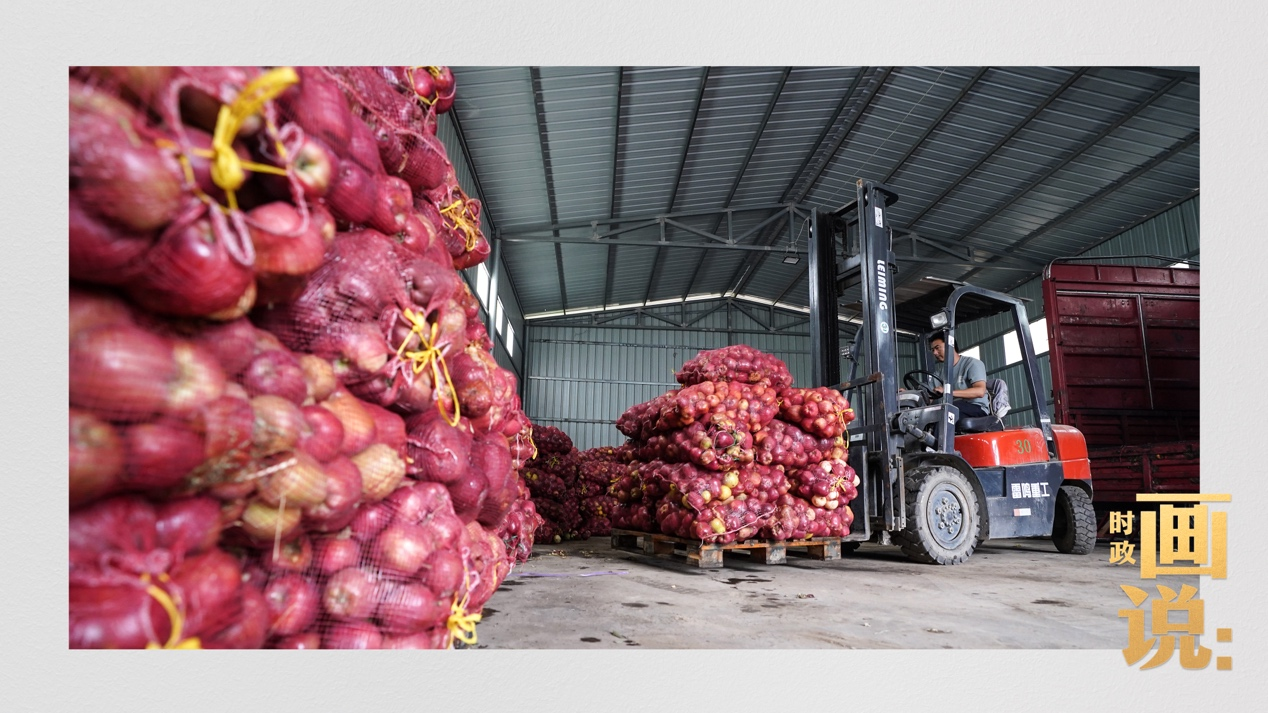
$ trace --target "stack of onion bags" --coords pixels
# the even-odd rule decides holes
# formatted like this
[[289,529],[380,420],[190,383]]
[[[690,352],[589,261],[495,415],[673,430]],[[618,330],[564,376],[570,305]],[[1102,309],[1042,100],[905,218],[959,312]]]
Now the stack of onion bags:
[[537,511],[543,519],[536,532],[535,538],[537,542],[556,543],[570,539],[579,539],[582,520],[577,485],[579,456],[570,437],[557,427],[537,425],[534,430],[534,439],[538,454],[526,463],[523,475]]
[[441,648],[474,641],[479,612],[517,559],[527,558],[539,520],[517,471],[534,452],[531,425],[519,407],[514,376],[495,363],[477,302],[458,273],[488,257],[477,201],[467,198],[436,135],[437,115],[452,106],[455,86],[448,68],[111,67],[70,70],[70,643],[75,648]]
[[793,388],[791,375],[783,361],[743,344],[700,353],[679,371],[676,378],[683,387],[628,409],[617,421],[617,428],[630,439],[614,453],[625,469],[616,473],[608,491],[617,501],[611,521],[613,527],[666,534],[713,543],[727,543],[752,539],[790,540],[848,534],[853,516],[846,504],[857,495],[858,478],[846,462],[845,427],[854,417],[843,395],[830,388]]

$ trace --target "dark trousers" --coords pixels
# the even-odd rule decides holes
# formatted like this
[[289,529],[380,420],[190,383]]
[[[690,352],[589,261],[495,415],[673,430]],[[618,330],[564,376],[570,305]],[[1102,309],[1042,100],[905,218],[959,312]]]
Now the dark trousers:
[[956,399],[951,403],[959,409],[960,417],[979,417],[988,415],[990,413],[981,404],[966,400]]

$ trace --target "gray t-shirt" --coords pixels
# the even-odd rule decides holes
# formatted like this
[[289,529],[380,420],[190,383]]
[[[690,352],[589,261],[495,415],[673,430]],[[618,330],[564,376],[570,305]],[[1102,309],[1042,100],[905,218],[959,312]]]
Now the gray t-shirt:
[[[962,390],[971,387],[973,383],[986,380],[986,370],[983,362],[970,356],[960,355],[959,359],[952,368],[952,390]],[[981,397],[967,400],[980,405],[989,412],[989,401],[987,395]],[[937,373],[942,377],[945,364],[938,364],[939,369]]]

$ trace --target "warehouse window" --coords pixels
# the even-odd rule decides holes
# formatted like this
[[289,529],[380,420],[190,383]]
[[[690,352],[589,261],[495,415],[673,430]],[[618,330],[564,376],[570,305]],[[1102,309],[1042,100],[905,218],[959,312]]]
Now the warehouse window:
[[482,263],[477,266],[476,281],[476,289],[477,295],[482,305],[488,305],[488,295],[490,283],[490,275],[486,266]]
[[980,351],[980,345],[958,352],[964,356],[968,356],[976,359],[981,360]]
[[505,337],[505,344],[508,355],[513,357],[515,342],[515,331],[512,325],[510,325],[508,320],[507,333]]
[[493,316],[493,319],[499,335],[505,336],[506,323],[508,320],[506,319],[502,301],[499,297],[496,301],[496,311]]
[[1003,341],[1005,361],[1005,365],[1010,365],[1021,361],[1022,357],[1016,331],[1010,331],[1002,337]]
[[1046,318],[1042,318],[1030,324],[1030,332],[1035,354],[1039,355],[1048,352],[1048,335],[1047,331]]

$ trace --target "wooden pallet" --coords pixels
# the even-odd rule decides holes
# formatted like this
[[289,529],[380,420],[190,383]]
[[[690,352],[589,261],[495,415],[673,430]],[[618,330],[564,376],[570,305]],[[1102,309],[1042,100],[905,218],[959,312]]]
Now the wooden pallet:
[[666,535],[628,530],[612,529],[611,534],[611,546],[615,549],[640,552],[650,555],[662,555],[683,556],[689,562],[701,568],[720,568],[724,566],[723,553],[748,553],[751,562],[762,564],[782,564],[786,562],[789,549],[803,551],[808,557],[819,560],[837,560],[841,558],[841,537],[825,537],[791,541],[754,540],[725,544],[705,544],[698,541]]

